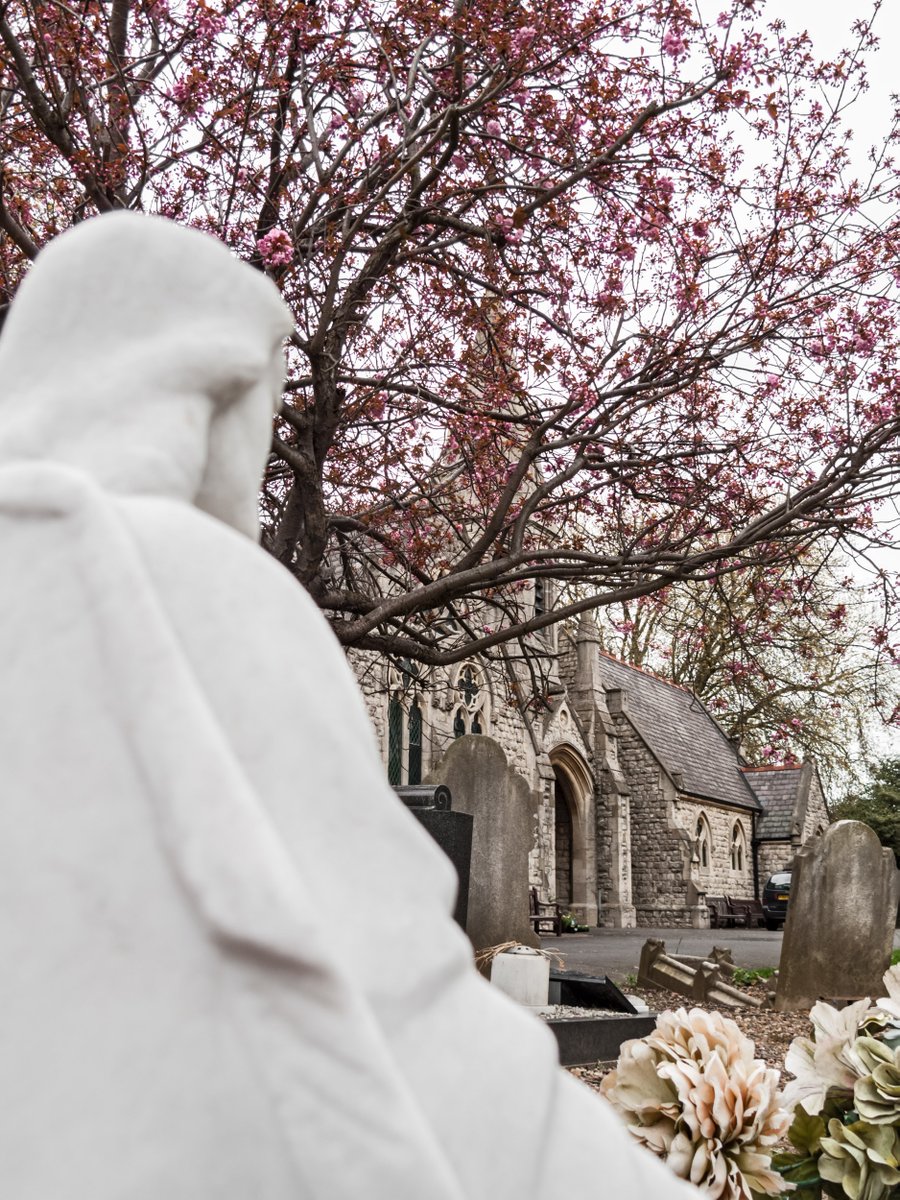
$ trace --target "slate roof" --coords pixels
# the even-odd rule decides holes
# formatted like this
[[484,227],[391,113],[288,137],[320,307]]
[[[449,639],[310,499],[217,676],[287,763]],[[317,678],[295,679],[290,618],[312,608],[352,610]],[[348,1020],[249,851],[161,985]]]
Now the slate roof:
[[621,689],[625,694],[627,716],[648,747],[670,776],[681,776],[675,782],[681,792],[755,810],[759,808],[756,795],[744,779],[735,747],[696,697],[687,690],[601,653],[600,672],[606,690]]
[[757,837],[769,839],[790,839],[804,766],[791,767],[745,768],[743,773],[747,782],[756,794],[763,808],[763,814],[757,824]]

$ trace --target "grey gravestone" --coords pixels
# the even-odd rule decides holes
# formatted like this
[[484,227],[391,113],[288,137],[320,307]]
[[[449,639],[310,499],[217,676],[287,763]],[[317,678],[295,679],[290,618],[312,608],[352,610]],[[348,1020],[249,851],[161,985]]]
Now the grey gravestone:
[[528,855],[532,848],[537,812],[537,798],[523,778],[510,768],[500,744],[485,735],[468,735],[455,740],[429,777],[429,782],[446,784],[452,794],[454,811],[470,813],[474,819],[472,851],[466,931],[476,951],[513,940],[536,947],[540,944],[528,920]]
[[882,975],[889,965],[898,899],[898,876],[892,851],[882,847],[874,830],[859,821],[840,821],[805,843],[795,858],[789,906],[782,947],[775,1006],[783,1012],[807,1007],[820,999],[854,1000],[867,996],[874,998],[883,992]]

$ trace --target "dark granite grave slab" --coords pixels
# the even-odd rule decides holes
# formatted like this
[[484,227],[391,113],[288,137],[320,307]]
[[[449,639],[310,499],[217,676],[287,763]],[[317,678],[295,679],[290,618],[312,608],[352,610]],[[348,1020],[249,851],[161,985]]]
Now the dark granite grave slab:
[[414,785],[395,785],[395,792],[449,858],[457,873],[459,884],[453,918],[465,932],[467,926],[474,818],[465,812],[452,811],[452,795],[449,788],[442,784],[418,784]]
[[453,915],[455,921],[465,930],[467,924],[473,830],[474,818],[467,813],[426,808],[411,807],[410,810],[431,835],[453,864],[460,879],[456,905]]
[[634,1015],[638,1011],[614,983],[607,976],[592,976],[576,972],[550,968],[549,1004],[557,1004],[588,1008],[600,1008]]
[[590,1065],[600,1061],[613,1061],[617,1059],[622,1044],[631,1039],[642,1038],[652,1031],[656,1023],[656,1014],[632,1015],[616,1014],[611,1016],[559,1018],[546,1021],[548,1026],[557,1039],[561,1066],[577,1066]]

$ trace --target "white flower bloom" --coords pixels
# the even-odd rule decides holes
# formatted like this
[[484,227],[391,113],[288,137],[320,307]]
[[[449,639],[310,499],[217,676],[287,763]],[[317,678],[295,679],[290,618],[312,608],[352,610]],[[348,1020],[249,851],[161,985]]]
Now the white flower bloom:
[[782,1105],[791,1110],[799,1103],[811,1116],[821,1112],[828,1089],[834,1087],[851,1092],[856,1082],[865,1072],[854,1053],[854,1046],[862,1024],[872,1012],[869,999],[864,999],[837,1010],[822,1001],[814,1005],[810,1013],[815,1032],[814,1039],[795,1038],[785,1058],[785,1067],[795,1078],[788,1083],[782,1095]]
[[667,1161],[676,1174],[702,1187],[709,1200],[752,1200],[752,1195],[777,1195],[790,1188],[771,1167],[771,1149],[788,1129],[792,1116],[779,1105],[777,1090],[779,1074],[754,1057],[755,1047],[734,1022],[716,1013],[682,1009],[660,1015],[655,1031],[642,1040],[625,1043],[616,1069],[602,1084],[603,1093],[624,1117],[633,1135]]
[[888,996],[877,1000],[877,1006],[885,1012],[900,1020],[900,964],[891,967],[884,973],[883,980]]

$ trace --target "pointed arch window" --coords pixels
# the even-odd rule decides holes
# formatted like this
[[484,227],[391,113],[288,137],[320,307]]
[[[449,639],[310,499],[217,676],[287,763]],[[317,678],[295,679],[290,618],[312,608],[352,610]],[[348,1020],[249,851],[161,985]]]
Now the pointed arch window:
[[385,731],[386,735],[383,751],[386,755],[388,781],[393,785],[414,784],[421,783],[425,766],[425,734],[427,705],[424,701],[420,666],[405,659],[396,664],[386,664],[385,677],[387,696]]
[[735,822],[732,830],[731,847],[731,868],[735,871],[743,871],[746,860],[746,840],[744,831],[740,822]]
[[696,824],[695,834],[697,845],[697,853],[700,869],[704,871],[709,871],[711,860],[711,831],[706,817],[701,815]]
[[391,694],[388,709],[388,780],[393,785],[399,785],[402,781],[403,709],[398,692]]
[[546,587],[544,579],[540,578],[535,578],[534,585],[534,617],[543,616],[546,611]]
[[414,699],[409,710],[408,725],[407,775],[409,784],[416,784],[421,783],[422,773],[422,715],[418,700]]

